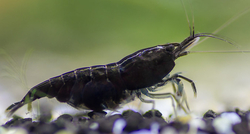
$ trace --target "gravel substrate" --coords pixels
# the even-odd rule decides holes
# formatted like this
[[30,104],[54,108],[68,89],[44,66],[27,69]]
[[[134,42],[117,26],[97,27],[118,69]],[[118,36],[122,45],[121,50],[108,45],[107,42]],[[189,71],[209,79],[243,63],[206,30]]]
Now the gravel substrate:
[[12,132],[17,134],[51,134],[55,133],[60,134],[98,134],[102,133],[127,134],[158,134],[156,133],[165,134],[208,134],[249,134],[250,126],[249,122],[250,116],[250,111],[241,111],[237,109],[235,111],[231,111],[220,113],[216,113],[211,110],[207,111],[202,118],[195,118],[189,115],[182,117],[177,118],[174,120],[169,122],[162,118],[162,114],[158,111],[151,110],[142,115],[139,113],[131,110],[125,111],[121,114],[106,116],[105,117],[106,113],[96,113],[92,112],[88,114],[88,117],[78,116],[73,116],[66,114],[62,115],[53,121],[49,121],[49,117],[43,117],[38,121],[34,121],[30,118],[15,118],[9,121],[0,127],[0,134],[8,133]]

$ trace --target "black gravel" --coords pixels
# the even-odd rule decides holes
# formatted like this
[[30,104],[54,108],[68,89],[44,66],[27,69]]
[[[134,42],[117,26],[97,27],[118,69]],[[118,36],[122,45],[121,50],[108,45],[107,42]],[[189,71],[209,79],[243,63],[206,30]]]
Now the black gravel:
[[[62,130],[66,130],[78,134],[89,134],[112,133],[117,133],[127,134],[129,133],[140,134],[148,132],[149,133],[161,133],[172,132],[173,134],[178,133],[216,134],[223,133],[218,129],[224,127],[229,121],[230,131],[231,131],[237,134],[250,134],[249,121],[250,111],[240,111],[239,109],[235,109],[237,110],[220,113],[215,113],[214,111],[210,110],[207,111],[202,118],[198,119],[189,119],[191,120],[195,120],[203,122],[205,126],[194,125],[188,121],[186,123],[180,120],[168,122],[164,119],[159,111],[155,110],[151,110],[143,114],[138,113],[131,110],[125,111],[121,114],[117,114],[109,116],[105,116],[106,112],[100,113],[93,112],[89,113],[87,117],[81,116],[73,116],[68,114],[64,114],[59,117],[53,121],[49,121],[48,118],[44,119],[43,120],[41,116],[39,121],[34,121],[30,118],[23,119],[19,117],[16,117],[1,126],[7,129],[19,127],[24,128],[30,134],[52,134]],[[232,121],[231,117],[236,117],[236,121]],[[214,123],[219,122],[219,125]],[[237,121],[238,118],[241,121]]]

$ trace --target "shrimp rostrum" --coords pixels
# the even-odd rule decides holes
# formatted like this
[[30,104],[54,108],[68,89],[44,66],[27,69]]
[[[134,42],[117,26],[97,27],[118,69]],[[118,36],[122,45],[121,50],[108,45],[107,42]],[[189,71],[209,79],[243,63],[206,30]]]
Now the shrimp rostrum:
[[[169,43],[143,49],[131,54],[116,62],[105,65],[100,65],[80,68],[49,79],[31,88],[22,100],[13,104],[6,109],[8,116],[10,116],[17,110],[24,105],[32,102],[43,97],[53,98],[54,97],[60,102],[64,102],[78,109],[86,109],[98,112],[104,110],[112,110],[117,109],[120,105],[133,100],[136,95],[139,98],[144,102],[149,102],[154,104],[153,100],[149,101],[142,98],[142,94],[152,99],[165,98],[174,98],[180,106],[181,104],[180,99],[177,98],[178,94],[181,98],[184,90],[174,90],[177,91],[173,93],[157,94],[150,93],[157,91],[157,88],[166,84],[170,81],[171,82],[178,87],[180,78],[186,80],[192,84],[195,96],[196,94],[196,89],[194,83],[189,79],[181,75],[177,74],[170,77],[169,74],[175,66],[175,61],[176,59],[189,53],[188,49],[198,41],[200,37],[211,37],[226,41],[223,39],[211,34],[207,34],[199,33],[194,35],[194,31],[190,36],[180,43]],[[187,98],[183,98],[185,102]]]

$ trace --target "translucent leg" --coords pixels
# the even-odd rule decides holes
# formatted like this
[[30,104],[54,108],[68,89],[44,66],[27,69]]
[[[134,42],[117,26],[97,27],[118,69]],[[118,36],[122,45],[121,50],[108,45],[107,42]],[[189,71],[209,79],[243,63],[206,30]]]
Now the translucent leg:
[[[152,105],[152,109],[155,109],[155,101],[153,100],[147,100],[141,97],[141,92],[136,92],[137,97],[143,102],[146,103],[151,103]],[[147,90],[146,89],[146,91],[147,91]]]
[[170,79],[170,74],[166,75],[162,80],[162,81],[152,86],[147,88],[150,92],[154,92],[159,91],[159,88],[157,88],[165,85],[169,82],[167,81],[170,81],[169,77]]
[[[170,75],[167,75],[167,76],[163,78],[162,82],[160,82],[151,87],[147,88],[149,91],[154,92],[158,91],[157,89],[158,87],[166,85],[170,80],[172,82],[173,90],[176,95],[177,100],[181,103],[179,104],[181,104],[185,103],[188,110],[189,110],[189,106],[188,106],[186,94],[181,81],[179,78],[183,78],[181,79],[188,81],[190,83],[191,83],[194,93],[195,98],[197,96],[197,92],[194,82],[190,79],[179,74],[182,74],[179,72],[180,73],[176,73],[170,77]],[[175,84],[177,85],[177,90],[175,85]]]
[[182,79],[187,81],[187,82],[191,83],[192,89],[193,87],[194,96],[196,97],[197,96],[197,92],[195,84],[192,80],[179,74],[180,73],[177,73],[175,74],[168,79],[170,79],[175,80],[179,78],[183,78]]
[[[181,75],[179,74],[181,73],[177,73],[171,76],[169,75],[165,76],[162,81],[158,83],[153,86],[146,88],[140,89],[139,92],[150,98],[155,99],[160,99],[171,98],[172,100],[172,104],[174,108],[175,114],[176,112],[175,106],[174,103],[174,99],[177,103],[179,108],[183,109],[183,111],[187,113],[188,110],[189,112],[189,106],[187,101],[187,97],[185,91],[183,87],[183,84],[179,78],[181,78],[191,83],[194,93],[195,97],[197,93],[195,85],[193,81],[192,80]],[[174,93],[165,93],[155,94],[149,92],[154,92],[159,91],[159,87],[166,85],[169,81],[172,83]],[[141,101],[147,103],[151,103],[153,104],[153,108],[155,107],[154,104],[155,105],[153,100],[146,100],[141,97],[141,94],[138,95],[138,97]],[[185,103],[187,110],[184,108],[183,103]],[[176,87],[177,85],[177,89]]]
[[[175,80],[179,81],[176,79],[180,78],[187,81],[187,82],[191,83],[191,84],[194,94],[195,98],[197,96],[197,92],[195,84],[192,80],[184,76],[180,75],[181,73],[182,72],[177,72],[179,73],[176,73],[170,77],[169,75],[165,76],[162,81],[163,82],[160,82],[151,87],[150,87],[149,91],[158,91],[154,89],[157,88],[158,88],[158,87],[166,85],[168,81],[172,81],[173,82]],[[184,87],[182,86],[184,85],[178,85],[178,84],[176,85]],[[175,90],[174,92],[176,92]]]
[[[147,88],[148,90],[152,92],[159,91],[158,87],[160,87],[166,85],[169,81],[173,81],[172,82],[177,79],[180,78],[184,79],[185,80],[190,83],[191,83],[192,88],[193,88],[195,98],[197,96],[197,92],[194,82],[190,79],[181,75],[180,76],[181,72],[177,72],[179,73],[176,73],[170,77],[170,76],[169,74],[164,77],[161,82],[158,83],[152,86]],[[176,92],[175,88],[174,91],[175,92]]]
[[[181,106],[184,102],[185,103],[188,110],[189,112],[189,106],[187,102],[187,99],[185,91],[183,88],[183,84],[180,79],[177,78],[172,80],[172,85],[176,95],[176,99],[177,99],[180,105],[178,105],[178,108],[181,108],[180,104]],[[176,88],[175,84],[177,85],[177,90]]]
[[165,99],[170,98],[172,101],[172,106],[175,114],[177,117],[177,112],[176,107],[174,101],[176,101],[179,106],[180,104],[180,107],[185,111],[183,112],[187,113],[187,111],[179,102],[179,101],[174,94],[170,93],[169,93],[153,94],[147,91],[149,90],[146,89],[142,89],[137,93],[137,97],[143,102],[148,103],[152,103],[153,105],[152,109],[156,108],[155,107],[155,101],[153,100],[145,100],[145,99],[141,97],[141,93],[143,92],[143,94],[150,98],[155,99]]

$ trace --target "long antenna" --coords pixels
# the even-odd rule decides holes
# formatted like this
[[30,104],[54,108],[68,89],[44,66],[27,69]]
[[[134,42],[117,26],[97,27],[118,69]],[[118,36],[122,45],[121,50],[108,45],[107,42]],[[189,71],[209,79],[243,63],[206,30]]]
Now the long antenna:
[[[245,9],[238,14],[235,15],[227,21],[220,27],[215,30],[212,34],[215,34],[219,32],[226,27],[232,23],[240,17],[244,15],[250,11],[250,8],[249,7]],[[203,42],[209,38],[207,37],[205,38],[196,44],[194,45],[197,45]]]
[[[191,35],[194,35],[194,31],[192,31],[191,25],[190,25],[189,17],[188,17],[187,11],[185,6],[183,0],[181,0],[182,6],[183,6],[185,13],[185,15],[188,23],[189,29],[190,30],[190,37]],[[193,30],[195,29],[193,28]],[[194,26],[193,26],[194,27]]]
[[188,53],[240,53],[238,52],[246,53],[250,53],[250,51],[234,50],[217,50],[219,51],[216,50],[214,51],[188,51]]
[[[192,9],[192,27],[191,27],[189,19],[185,5],[183,1],[184,0],[181,0],[182,5],[184,9],[185,13],[189,28],[190,32],[190,36],[192,36],[194,37],[195,35],[201,37],[206,37],[200,41],[196,43],[191,47],[193,47],[203,42],[209,38],[216,38],[224,41],[238,48],[238,46],[232,41],[228,41],[228,39],[223,38],[216,35],[216,33],[220,32],[222,30],[238,19],[240,17],[244,15],[250,11],[250,7],[247,8],[243,10],[239,13],[235,15],[232,17],[221,26],[218,28],[212,33],[201,33],[195,34],[194,25],[194,14]],[[188,51],[188,53],[240,53],[238,52],[246,53],[250,53],[250,51],[235,50],[231,51],[233,50],[226,51],[222,50],[223,51]]]

